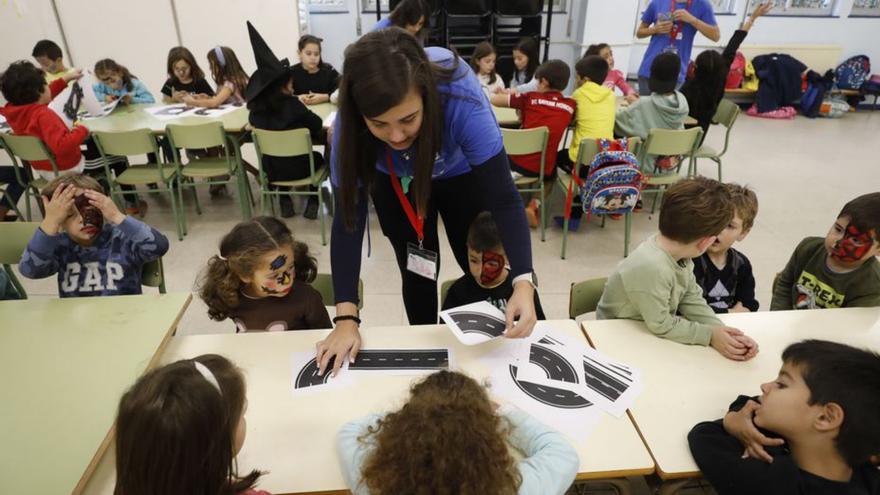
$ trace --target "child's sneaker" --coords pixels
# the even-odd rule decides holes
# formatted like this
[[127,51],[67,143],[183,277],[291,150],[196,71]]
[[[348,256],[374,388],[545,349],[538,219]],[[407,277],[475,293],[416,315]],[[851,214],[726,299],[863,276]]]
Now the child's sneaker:
[[[568,223],[568,230],[572,232],[577,232],[579,228],[581,218],[570,217]],[[555,216],[554,220],[557,226],[564,229],[564,221],[565,221],[563,216]]]
[[619,220],[625,216],[622,214],[608,214],[607,216],[612,220]]
[[146,202],[142,200],[138,200],[137,203],[130,203],[126,206],[125,211],[127,215],[133,216],[137,216],[141,218],[145,216],[148,206]]
[[636,204],[634,208],[633,209],[634,212],[638,212],[642,211],[643,206],[642,199],[638,199]]
[[525,209],[525,213],[528,221],[529,227],[533,229],[537,228],[540,222],[539,219],[539,215],[540,201],[534,198]]

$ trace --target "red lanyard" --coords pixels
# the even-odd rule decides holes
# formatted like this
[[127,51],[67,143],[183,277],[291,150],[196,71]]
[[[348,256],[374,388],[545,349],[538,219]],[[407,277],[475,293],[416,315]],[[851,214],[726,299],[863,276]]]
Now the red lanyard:
[[420,247],[422,246],[424,235],[424,217],[416,215],[412,205],[403,192],[400,182],[395,172],[392,157],[390,150],[386,146],[386,159],[390,174],[390,181],[407,216],[418,237]]
[[[674,44],[680,32],[683,30],[684,24],[682,21],[675,21],[673,27],[669,33],[670,37],[670,44]],[[674,14],[677,0],[671,0],[670,19],[672,19],[672,14]],[[687,5],[686,10],[690,10],[693,0],[687,0]]]

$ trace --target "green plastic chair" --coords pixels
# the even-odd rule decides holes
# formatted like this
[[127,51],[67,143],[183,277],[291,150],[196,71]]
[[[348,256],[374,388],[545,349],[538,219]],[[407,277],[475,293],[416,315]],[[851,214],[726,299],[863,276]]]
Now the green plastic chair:
[[454,283],[458,279],[450,279],[442,282],[440,290],[440,307],[442,308],[449,290]]
[[607,278],[602,277],[571,284],[569,306],[569,318],[573,319],[583,314],[595,311],[602,296]]
[[[318,273],[315,279],[311,283],[312,287],[316,289],[320,293],[325,306],[335,306],[335,296],[331,274],[325,273]],[[364,307],[363,287],[363,283],[360,278],[358,281],[358,297],[359,301],[358,306],[359,311]]]
[[[702,129],[698,127],[684,130],[660,129],[651,129],[647,138],[639,153],[639,160],[645,170],[644,163],[648,156],[667,155],[682,155],[688,158],[688,171],[693,169],[694,154],[700,143],[703,133]],[[648,174],[647,185],[643,192],[655,192],[652,208],[652,214],[656,209],[657,203],[661,201],[665,189],[683,179],[679,172],[683,163],[679,163],[675,169],[661,174]],[[625,256],[629,254],[627,249]]]
[[692,176],[696,175],[698,158],[707,158],[713,161],[717,164],[718,172],[718,180],[722,182],[722,163],[721,158],[726,152],[728,148],[731,130],[741,111],[737,105],[727,99],[722,99],[713,118],[713,122],[721,125],[726,128],[723,149],[719,152],[707,145],[700,146],[694,154],[694,158],[692,162],[693,168],[689,170],[688,176]]
[[[183,188],[190,188],[193,193],[197,214],[201,215],[201,209],[196,190],[197,186],[226,185],[235,182],[238,193],[243,218],[248,219],[250,190],[242,168],[238,166],[238,160],[230,150],[232,143],[226,133],[221,122],[214,121],[196,125],[188,125],[170,124],[166,126],[166,134],[172,149],[173,161],[178,177],[178,204],[183,205]],[[221,148],[221,157],[192,157],[185,166],[181,159],[181,149],[207,149],[210,148]],[[182,214],[181,218],[184,232],[186,232],[186,216]],[[196,183],[195,179],[205,179]]]
[[534,177],[522,177],[514,181],[518,190],[523,193],[539,192],[541,201],[540,212],[541,241],[545,241],[547,211],[545,200],[543,173],[545,166],[547,142],[549,138],[549,129],[545,126],[528,129],[501,129],[505,151],[510,156],[524,155],[536,153],[541,153],[540,165],[541,175]]
[[[323,197],[321,193],[321,185],[329,175],[329,166],[325,165],[316,169],[314,161],[312,141],[308,129],[298,129],[277,131],[253,129],[253,140],[258,159],[258,167],[260,174],[260,202],[263,215],[267,210],[267,203],[271,205],[272,213],[276,214],[275,198],[283,195],[296,196],[316,196],[318,201],[318,207],[321,223],[322,245],[326,245],[326,214],[324,210]],[[309,176],[302,179],[286,181],[269,181],[262,164],[264,155],[279,157],[293,157],[307,155],[309,159]],[[274,190],[272,186],[282,187],[288,190]],[[316,191],[308,190],[308,186],[316,186]],[[306,190],[295,190],[299,187],[306,187]]]
[[[557,182],[566,194],[571,186],[574,195],[576,196],[580,186],[573,182],[573,177],[577,177],[582,166],[589,166],[599,149],[596,139],[586,138],[582,140],[578,150],[578,157],[572,167],[572,171],[571,175],[567,175],[559,174]],[[630,240],[632,224],[632,211],[625,214],[624,258],[628,255],[628,249]],[[628,150],[638,155],[642,140],[638,137],[632,137],[628,139]],[[563,237],[561,255],[561,259],[565,259],[567,246],[568,228],[568,221],[563,221]],[[566,205],[563,213],[566,219],[570,216],[569,205]],[[602,215],[602,223],[601,225],[604,229],[606,222],[606,215]]]
[[24,193],[27,221],[31,221],[32,217],[31,212],[30,199],[35,197],[38,207],[42,213],[43,207],[39,191],[47,185],[48,181],[27,171],[30,165],[23,162],[48,161],[51,165],[54,176],[59,176],[56,160],[54,156],[40,139],[34,136],[22,136],[0,133],[0,141],[12,161],[17,180],[24,188]]
[[11,265],[18,265],[24,251],[39,225],[39,222],[0,222],[0,264],[7,275],[13,286],[23,299],[27,299],[27,293],[15,275]]
[[149,287],[157,287],[160,294],[166,294],[165,280],[164,277],[164,267],[162,262],[162,258],[160,258],[144,265],[141,274],[142,280],[141,285]]
[[[178,239],[182,241],[186,232],[182,217],[182,206],[178,206],[176,194],[178,174],[176,168],[172,165],[163,164],[159,158],[159,149],[157,141],[149,129],[139,129],[125,132],[95,132],[92,136],[102,157],[106,176],[110,185],[112,198],[121,208],[122,204],[122,191],[120,186],[145,186],[149,184],[155,184],[159,187],[153,191],[169,193],[173,213],[175,217]],[[113,173],[108,165],[107,155],[127,156],[125,157],[152,154],[157,157],[157,163],[149,162],[142,164],[130,163],[129,167],[121,174],[117,176]]]

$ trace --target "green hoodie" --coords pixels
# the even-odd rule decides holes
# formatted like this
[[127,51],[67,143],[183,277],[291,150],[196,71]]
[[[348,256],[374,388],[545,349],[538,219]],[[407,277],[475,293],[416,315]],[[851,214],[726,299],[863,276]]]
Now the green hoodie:
[[663,95],[654,93],[647,97],[642,97],[629,106],[621,107],[617,110],[615,120],[615,134],[631,137],[638,136],[644,141],[647,137],[650,130],[654,128],[669,129],[683,129],[683,123],[689,112],[689,108],[686,98],[681,92],[676,92]]

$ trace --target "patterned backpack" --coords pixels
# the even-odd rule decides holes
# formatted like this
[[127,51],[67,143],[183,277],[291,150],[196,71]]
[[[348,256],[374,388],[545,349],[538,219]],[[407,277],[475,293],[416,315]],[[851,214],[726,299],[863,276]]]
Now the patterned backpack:
[[619,141],[612,141],[605,139],[596,140],[600,151],[595,156],[589,166],[587,175],[580,192],[583,209],[588,218],[591,214],[620,214],[627,213],[633,210],[640,196],[641,191],[644,186],[645,178],[639,167],[638,159],[628,149],[628,141],[624,138]]
[[839,65],[835,70],[838,87],[842,89],[860,89],[864,82],[868,80],[871,76],[870,59],[865,55],[858,55],[848,59]]

